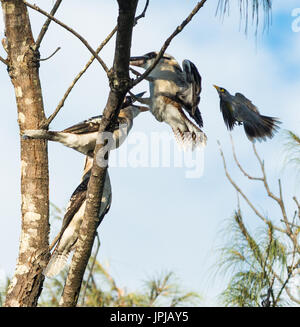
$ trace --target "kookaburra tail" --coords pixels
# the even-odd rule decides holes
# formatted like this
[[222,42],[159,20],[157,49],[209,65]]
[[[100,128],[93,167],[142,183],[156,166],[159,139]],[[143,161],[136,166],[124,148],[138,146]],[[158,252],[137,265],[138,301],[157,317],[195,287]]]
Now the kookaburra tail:
[[[93,156],[93,152],[98,138],[98,132],[102,117],[102,114],[88,119],[72,126],[61,131],[33,130],[26,130],[22,133],[24,138],[35,139],[46,139],[52,141],[59,142],[66,146],[74,149],[88,156]],[[124,100],[124,102],[120,111],[116,122],[113,128],[111,144],[112,144],[112,149],[117,148],[122,144],[132,127],[134,118],[141,112],[149,110],[147,107],[134,105],[131,97],[127,96]],[[145,92],[136,95],[137,98],[143,95]]]
[[[87,187],[91,171],[90,169],[84,176],[82,181],[73,193],[70,199],[63,221],[61,230],[52,245],[53,246],[57,243],[55,248],[52,253],[50,260],[43,273],[46,277],[52,277],[60,273],[65,266],[72,251],[75,249],[79,234],[80,227],[82,223],[86,204],[86,197]],[[107,171],[101,203],[99,215],[99,225],[108,211],[109,211],[112,197],[110,179]]]
[[245,132],[248,138],[252,142],[256,140],[261,141],[267,138],[272,138],[279,127],[278,125],[281,123],[278,118],[261,115],[259,111],[255,105],[241,93],[237,93],[233,96],[225,89],[221,87],[214,85],[214,86],[218,92],[220,99],[220,109],[222,113],[225,124],[228,130],[232,130],[236,124],[243,124]]
[[[139,99],[140,102],[148,105],[151,112],[158,121],[167,123],[172,129],[176,139],[180,146],[193,150],[198,147],[205,146],[207,138],[205,134],[201,129],[203,125],[202,117],[198,105],[200,100],[201,84],[201,77],[195,65],[190,60],[184,60],[181,67],[173,56],[166,54],[165,53],[148,77],[150,93],[150,97]],[[153,63],[158,53],[156,52],[151,52],[142,56],[130,58],[130,64],[136,66],[146,69]],[[195,122],[191,122],[187,117],[185,111]]]

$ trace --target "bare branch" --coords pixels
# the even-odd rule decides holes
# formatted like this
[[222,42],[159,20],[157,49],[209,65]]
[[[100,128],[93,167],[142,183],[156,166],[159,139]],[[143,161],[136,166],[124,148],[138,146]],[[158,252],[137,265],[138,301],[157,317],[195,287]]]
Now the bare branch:
[[[53,113],[49,117],[41,126],[42,129],[47,128],[54,119],[64,105],[65,101],[78,81],[87,70],[93,62],[95,58],[94,54],[89,60],[83,69],[78,73],[60,101]],[[113,29],[99,46],[96,50],[97,55],[111,39],[116,32],[117,30],[117,24]],[[140,15],[135,18],[135,24],[137,24],[138,20],[144,17],[149,3],[149,0],[147,0],[145,7],[143,11]],[[139,74],[141,73],[136,72]]]
[[135,20],[135,25],[137,24],[138,20],[145,17],[146,12],[148,8],[149,2],[149,0],[146,0],[145,6],[144,9],[141,14],[136,17]]
[[248,179],[253,180],[258,180],[263,181],[263,178],[259,177],[253,177],[248,174],[242,167],[237,158],[234,145],[233,139],[231,134],[230,133],[230,138],[232,146],[232,150],[234,159],[238,167],[241,171]]
[[8,66],[8,61],[1,56],[0,57],[0,61],[4,63],[4,64]]
[[[75,306],[77,302],[79,294],[84,272],[90,256],[99,220],[99,213],[107,169],[107,165],[98,165],[97,160],[94,160],[88,185],[84,218],[80,228],[78,242],[76,245],[76,250],[72,258],[72,261],[60,303],[60,306]],[[137,4],[137,0],[118,0],[119,7],[118,26],[113,66],[110,76],[110,91],[99,129],[98,133],[111,130],[113,124],[116,120],[125,96],[130,87],[129,69],[128,65],[130,56],[130,48],[132,37],[132,32],[135,19],[135,13]],[[104,145],[100,143],[96,145],[94,152],[94,157],[98,156]],[[109,158],[109,151],[105,151],[105,159]]]
[[293,198],[293,199],[295,202],[297,206],[298,210],[298,217],[300,221],[300,204],[297,199],[295,195]]
[[[45,35],[51,22],[51,19],[49,18],[48,17],[44,24],[39,34],[35,43],[34,50],[38,50]],[[60,5],[62,1],[63,0],[57,0],[52,9],[50,13],[51,16],[54,16]]]
[[289,225],[286,211],[284,203],[282,199],[282,193],[281,184],[279,180],[279,187],[280,197],[275,196],[271,191],[268,184],[264,166],[264,162],[263,162],[258,154],[255,146],[254,143],[252,144],[254,153],[259,162],[263,176],[263,182],[266,190],[269,197],[275,200],[278,204],[280,206],[283,217],[287,230],[288,235],[292,237],[292,233]]
[[[56,108],[52,114],[49,117],[41,126],[42,129],[47,128],[54,119],[64,105],[65,102],[67,98],[78,81],[87,70],[93,62],[96,56],[92,56],[89,60],[85,66],[77,75],[74,79],[70,86],[68,88],[63,97],[58,104]],[[109,41],[115,33],[117,29],[117,27],[115,27],[106,38],[100,45],[96,50],[97,55]]]
[[168,47],[175,36],[177,36],[192,19],[203,6],[206,2],[208,0],[203,0],[199,2],[198,2],[194,9],[192,11],[189,15],[175,30],[167,39],[164,43],[162,47],[154,61],[151,65],[143,74],[133,81],[132,86],[133,87],[135,86],[147,77],[155,67],[159,61],[162,57]]
[[[229,181],[239,194],[242,196],[249,206],[254,212],[264,223],[268,224],[269,222],[269,220],[264,217],[255,207],[252,203],[233,180],[230,175],[227,169],[227,167],[223,151],[222,150],[220,142],[218,140],[219,149],[223,162],[223,164],[226,176]],[[275,226],[274,225],[274,229],[279,230],[277,231],[285,232],[285,230],[279,228]]]
[[108,68],[104,62],[98,55],[84,38],[78,33],[74,30],[51,15],[37,6],[31,4],[24,0],[23,1],[23,3],[30,8],[34,10],[39,12],[47,17],[51,20],[53,21],[67,30],[79,39],[93,55],[96,58],[107,74],[109,73],[109,69]]
[[51,55],[45,58],[41,59],[38,60],[40,61],[45,61],[49,59],[55,55],[61,48],[59,46]]

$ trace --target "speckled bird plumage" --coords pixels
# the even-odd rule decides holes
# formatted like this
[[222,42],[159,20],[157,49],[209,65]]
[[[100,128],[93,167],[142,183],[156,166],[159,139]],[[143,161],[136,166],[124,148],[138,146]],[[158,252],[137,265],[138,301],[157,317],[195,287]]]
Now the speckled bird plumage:
[[[207,138],[205,134],[201,129],[204,125],[198,105],[200,100],[201,84],[201,77],[195,65],[190,60],[184,60],[181,68],[175,58],[168,54],[164,55],[146,79],[149,81],[150,98],[142,98],[140,102],[146,104],[150,107],[150,111],[159,122],[165,122],[170,125],[179,144],[184,147],[186,146],[192,150],[199,146],[205,146]],[[146,69],[151,65],[157,56],[157,52],[150,52],[143,56],[135,57],[130,57],[130,65],[137,66]],[[191,122],[187,117],[185,113],[186,111],[195,122]]]
[[[88,119],[76,124],[61,131],[33,130],[26,130],[22,133],[24,138],[35,139],[45,139],[58,142],[79,152],[86,155],[93,156],[93,152],[97,141],[99,128],[102,117],[102,114]],[[131,129],[133,124],[133,120],[140,112],[148,110],[148,107],[138,106],[133,104],[133,100],[130,96],[126,96],[125,99],[114,126],[112,135],[113,139],[112,149],[117,148],[122,144]],[[138,97],[144,94],[144,92],[136,96]]]
[[246,135],[251,142],[256,140],[261,141],[266,140],[266,138],[272,138],[279,127],[280,122],[278,118],[261,115],[259,111],[255,105],[241,93],[237,93],[233,96],[225,89],[221,87],[214,85],[219,95],[220,99],[220,109],[222,113],[225,124],[228,130],[232,130],[236,124],[240,125],[243,124]]
[[[82,223],[86,204],[86,198],[87,188],[90,176],[91,170],[89,169],[78,186],[73,193],[70,199],[64,216],[61,230],[56,240],[56,246],[51,255],[50,260],[43,273],[48,277],[52,277],[60,273],[60,272],[65,266],[72,251],[76,248],[76,244],[78,239],[80,227]],[[107,171],[103,192],[99,215],[99,225],[110,208],[112,197],[110,178]]]

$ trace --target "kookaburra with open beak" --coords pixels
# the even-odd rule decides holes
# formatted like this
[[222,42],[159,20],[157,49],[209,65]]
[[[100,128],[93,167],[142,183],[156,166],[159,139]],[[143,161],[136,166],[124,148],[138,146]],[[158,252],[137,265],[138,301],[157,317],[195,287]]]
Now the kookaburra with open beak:
[[[86,155],[93,156],[93,152],[97,141],[99,126],[103,115],[99,115],[88,119],[72,126],[61,131],[33,130],[24,130],[22,137],[32,139],[47,139],[47,140],[59,142],[66,146],[74,149]],[[149,108],[132,104],[135,100],[130,96],[126,96],[114,127],[112,135],[112,149],[117,148],[123,143],[127,136],[133,125],[133,120],[139,113],[149,110]],[[135,95],[136,99],[142,96],[145,92]]]
[[[80,227],[82,223],[86,205],[86,198],[87,188],[91,171],[90,167],[83,177],[81,182],[77,188],[76,188],[71,197],[64,216],[61,230],[50,247],[51,250],[56,245],[56,246],[52,253],[48,264],[43,272],[44,275],[48,277],[52,277],[60,273],[62,269],[67,265],[68,258],[72,251],[76,248],[76,244],[78,239]],[[107,170],[100,208],[99,217],[99,225],[102,221],[104,217],[110,209],[112,196],[110,179]],[[87,156],[87,161],[91,166],[93,159]]]
[[[150,91],[150,97],[146,98],[138,99],[138,101],[148,105],[152,113],[159,122],[165,122],[170,125],[180,146],[194,150],[193,149],[206,144],[207,137],[201,129],[203,125],[201,114],[198,105],[200,100],[201,84],[201,77],[195,65],[190,60],[184,60],[181,67],[172,55],[164,54],[158,63],[146,79],[149,81]],[[146,70],[154,61],[158,53],[156,52],[151,52],[142,56],[130,58],[130,65],[140,67]],[[196,123],[196,125],[187,118],[184,109]]]
[[236,124],[243,124],[245,132],[249,140],[252,142],[256,140],[260,141],[264,140],[265,141],[267,137],[272,138],[279,127],[278,124],[282,123],[277,118],[266,116],[261,115],[259,111],[255,105],[241,93],[237,93],[233,96],[225,89],[219,86],[213,85],[216,89],[219,95],[220,99],[220,109],[222,113],[225,124],[228,130],[232,130]]

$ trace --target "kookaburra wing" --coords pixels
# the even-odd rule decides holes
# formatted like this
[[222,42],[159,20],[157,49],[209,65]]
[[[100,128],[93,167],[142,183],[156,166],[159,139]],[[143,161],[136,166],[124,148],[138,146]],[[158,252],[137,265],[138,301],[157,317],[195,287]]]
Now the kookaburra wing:
[[231,95],[227,90],[221,87],[214,85],[214,86],[218,92],[220,99],[220,109],[222,113],[225,124],[229,130],[232,130],[236,124],[243,124],[245,132],[249,140],[253,142],[257,139],[259,141],[266,140],[267,137],[272,138],[279,127],[278,125],[281,123],[278,118],[261,115],[259,111],[255,105],[241,93],[236,93],[235,96]]
[[[92,117],[79,123],[60,131],[34,130],[26,130],[22,133],[24,138],[39,139],[47,139],[47,140],[59,142],[66,146],[74,149],[86,155],[92,156],[97,140],[99,127],[103,115]],[[119,113],[115,126],[113,126],[112,141],[112,148],[118,148],[124,141],[132,127],[134,118],[141,112],[149,110],[147,107],[134,105],[132,99],[128,96],[124,99],[124,103]],[[139,93],[137,97],[141,96]]]
[[[143,98],[139,101],[148,105],[152,113],[158,121],[165,122],[170,125],[180,145],[193,149],[206,144],[206,136],[201,129],[203,123],[200,111],[198,105],[200,100],[201,84],[201,77],[196,67],[190,60],[183,60],[183,70],[172,55],[164,54],[158,63],[149,75],[148,79],[150,88],[150,98],[147,99]],[[156,52],[150,52],[143,56],[135,57],[130,57],[130,64],[136,66],[146,69],[153,63],[158,53]],[[185,114],[184,110],[195,120],[196,124],[192,123]]]
[[[72,194],[63,220],[61,231],[55,239],[56,246],[53,252],[52,252],[50,260],[43,273],[46,277],[52,277],[58,274],[65,266],[71,252],[75,249],[79,234],[80,227],[83,219],[86,203],[86,197],[87,187],[91,171],[90,169],[84,176],[82,181]],[[107,171],[101,203],[99,217],[99,225],[108,211],[109,211],[112,197],[110,179]]]

